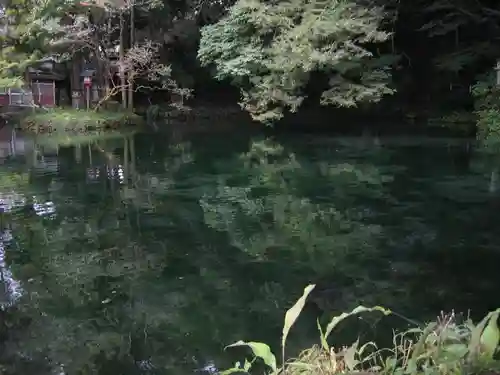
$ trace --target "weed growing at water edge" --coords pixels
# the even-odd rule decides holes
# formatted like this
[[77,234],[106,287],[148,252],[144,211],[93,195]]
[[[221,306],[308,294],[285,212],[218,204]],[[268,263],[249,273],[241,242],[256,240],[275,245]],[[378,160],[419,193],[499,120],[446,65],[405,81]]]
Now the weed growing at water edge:
[[262,361],[266,366],[268,374],[295,375],[331,375],[335,374],[382,375],[494,375],[500,372],[500,361],[496,356],[500,347],[500,333],[498,325],[500,309],[490,312],[480,323],[474,324],[470,319],[460,324],[455,314],[443,315],[425,327],[415,327],[403,332],[393,334],[394,348],[378,349],[373,342],[361,344],[358,340],[350,346],[337,350],[328,344],[328,338],[337,325],[348,317],[368,312],[380,312],[388,316],[392,311],[377,306],[370,308],[361,306],[333,318],[323,331],[318,321],[318,328],[320,335],[320,344],[303,351],[296,359],[285,360],[285,345],[288,334],[301,312],[308,296],[315,286],[309,285],[294,306],[286,312],[282,338],[282,365],[278,366],[276,357],[268,345],[264,343],[239,341],[227,347],[248,346],[253,354],[251,359],[236,363],[234,367],[222,372],[223,375],[237,373],[250,373],[256,361]]
[[79,136],[84,135],[101,130],[109,130],[121,128],[128,126],[142,125],[143,119],[134,113],[123,111],[119,112],[103,111],[90,111],[73,109],[55,108],[46,111],[33,113],[25,117],[21,122],[21,127],[26,130],[39,134],[53,134]]

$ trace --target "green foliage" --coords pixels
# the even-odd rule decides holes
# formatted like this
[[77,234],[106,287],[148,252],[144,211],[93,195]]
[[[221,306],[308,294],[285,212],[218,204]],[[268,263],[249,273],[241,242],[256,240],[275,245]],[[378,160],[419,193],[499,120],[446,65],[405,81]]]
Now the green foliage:
[[125,111],[120,112],[102,111],[97,112],[84,110],[55,108],[36,113],[29,115],[23,119],[21,124],[24,129],[37,133],[46,133],[50,134],[55,133],[59,135],[68,137],[88,134],[96,130],[113,129],[131,125],[140,125],[143,121],[141,117],[132,113]]
[[[421,13],[422,25],[419,30],[425,32],[429,38],[429,42],[433,41],[441,47],[434,60],[438,69],[455,73],[459,72],[471,67],[482,60],[498,57],[498,53],[495,44],[499,29],[496,27],[498,11],[487,7],[480,3],[472,3],[467,1],[429,0],[419,0],[412,4],[414,12]],[[467,29],[477,30],[482,29],[489,31],[477,39],[467,37]]]
[[16,191],[22,191],[29,183],[29,175],[25,173],[20,173],[11,172],[7,173],[0,173],[0,193],[10,193]]
[[285,109],[296,112],[306,95],[306,87],[315,71],[325,74],[329,88],[322,93],[321,102],[351,108],[361,102],[378,102],[382,96],[394,92],[387,86],[390,79],[389,67],[394,58],[387,56],[376,56],[365,47],[369,43],[379,43],[387,40],[390,35],[379,28],[384,16],[381,8],[374,6],[358,5],[353,1],[327,0],[308,2],[297,0],[273,3],[264,3],[253,0],[240,0],[230,10],[228,15],[215,24],[204,27],[201,32],[201,39],[198,56],[202,65],[215,67],[215,77],[220,80],[229,79],[242,90],[242,105],[256,120],[268,123],[281,118]]
[[[454,314],[441,316],[436,322],[429,323],[425,328],[415,327],[401,333],[394,333],[394,348],[378,350],[374,342],[368,342],[361,346],[358,339],[351,346],[336,350],[328,345],[328,337],[335,327],[344,320],[362,313],[379,311],[385,315],[393,313],[381,307],[370,308],[359,306],[350,312],[333,317],[324,332],[319,324],[321,346],[315,346],[302,352],[297,359],[286,360],[278,369],[272,360],[274,356],[266,344],[253,342],[250,346],[254,355],[251,361],[245,360],[244,365],[239,362],[232,368],[222,373],[249,373],[258,357],[272,370],[269,374],[295,375],[301,374],[316,375],[329,375],[345,373],[408,375],[469,375],[500,371],[500,362],[495,356],[500,350],[500,334],[498,324],[500,309],[491,312],[476,326],[470,319],[463,323],[458,323]],[[292,312],[294,318],[292,322],[284,321],[288,331],[302,310],[307,296],[315,285],[309,285],[295,305],[287,312],[286,317]],[[244,345],[244,342],[239,342],[228,347]],[[281,345],[285,345],[286,335]]]
[[[0,87],[19,87],[23,85],[24,76],[26,68],[49,54],[49,41],[53,33],[49,27],[50,21],[55,17],[64,15],[71,2],[62,2],[58,0],[43,1],[33,0],[9,0],[4,4],[6,17],[0,23],[5,29],[5,33],[0,33],[0,46],[2,50],[2,54],[0,58]],[[60,6],[65,3],[65,7]]]
[[441,374],[477,374],[489,371],[498,371],[500,364],[494,357],[499,348],[497,319],[500,309],[488,314],[477,326],[470,319],[460,324],[454,314],[443,315],[434,322],[429,323],[425,328],[418,327],[397,335],[395,341],[399,343],[390,351],[390,355],[385,359],[383,368],[385,373],[408,374],[432,373]]
[[496,82],[496,77],[494,73],[492,73],[479,80],[473,88],[473,94],[475,98],[475,105],[478,118],[477,127],[477,133],[478,139],[486,150],[497,151],[500,145],[500,89]]
[[[257,342],[247,342],[239,341],[235,343],[227,346],[226,348],[229,348],[241,346],[246,346],[250,348],[256,360],[258,358],[264,361],[265,364],[275,372],[277,371],[277,364],[275,355],[271,351],[270,347],[266,344]],[[245,370],[249,370],[254,361],[250,362],[245,362]],[[235,370],[239,370],[239,365],[235,366]],[[230,373],[231,370],[224,372],[222,373]]]
[[448,113],[444,115],[433,117],[428,120],[428,126],[432,127],[449,129],[456,134],[460,134],[467,135],[474,134],[477,125],[478,117],[477,113],[463,110],[465,111],[455,111]]

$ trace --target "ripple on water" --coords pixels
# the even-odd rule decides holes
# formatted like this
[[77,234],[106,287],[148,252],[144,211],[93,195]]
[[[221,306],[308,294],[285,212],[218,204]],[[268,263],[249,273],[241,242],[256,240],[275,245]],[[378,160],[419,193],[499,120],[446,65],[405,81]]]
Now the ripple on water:
[[[0,234],[0,309],[3,309],[15,303],[23,294],[23,290],[20,282],[13,277],[12,272],[8,266],[6,260],[6,247],[12,242],[13,238],[11,231],[7,229]],[[19,194],[14,194],[9,196],[5,196],[0,199],[0,206],[3,212],[9,212],[16,208],[24,206],[27,201],[26,197]],[[52,217],[55,213],[55,206],[53,202],[48,202],[38,203],[36,197],[33,197],[33,209],[38,216],[47,216]]]
[[13,304],[21,297],[22,293],[22,288],[19,282],[13,278],[12,273],[8,267],[5,260],[6,256],[5,247],[12,239],[12,235],[9,230],[5,230],[2,234],[0,238],[0,309],[3,309]]

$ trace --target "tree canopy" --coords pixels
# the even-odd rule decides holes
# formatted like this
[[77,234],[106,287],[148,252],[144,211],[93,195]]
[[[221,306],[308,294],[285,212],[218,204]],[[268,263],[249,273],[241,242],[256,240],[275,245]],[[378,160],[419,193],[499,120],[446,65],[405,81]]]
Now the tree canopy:
[[227,15],[217,23],[203,28],[198,56],[203,65],[214,65],[216,79],[229,79],[236,85],[242,88],[242,104],[259,122],[280,119],[284,108],[296,111],[305,97],[307,86],[313,73],[322,72],[329,84],[320,97],[322,104],[332,104],[340,106],[354,106],[361,101],[379,101],[382,96],[394,92],[387,86],[390,82],[390,71],[387,59],[370,51],[365,45],[384,42],[390,35],[379,27],[384,15],[382,7],[361,5],[351,2],[333,0],[309,2],[298,0],[264,3],[253,0],[240,0],[232,7]]
[[[110,17],[97,17],[75,1],[4,0],[3,5],[0,70],[1,86],[20,84],[27,66],[43,58],[69,56],[78,51],[90,59],[98,55],[100,61],[108,61],[110,49],[115,51],[120,44],[120,25],[126,32],[122,35],[125,56],[132,57],[148,43],[155,46],[152,58],[126,64],[138,79],[148,79],[148,69],[155,73],[162,66],[163,85],[171,89],[177,87],[192,88],[206,83],[207,74],[216,80],[240,89],[240,105],[257,120],[266,123],[276,122],[287,112],[296,112],[308,97],[318,104],[342,107],[356,107],[366,103],[377,103],[394,93],[401,106],[415,106],[420,102],[441,107],[447,99],[458,96],[467,103],[473,100],[469,87],[477,82],[478,76],[491,70],[500,54],[496,48],[496,41],[500,36],[498,24],[500,9],[497,4],[483,0],[477,2],[438,0],[401,1],[385,0],[318,0],[311,2],[292,0],[264,2],[253,0],[237,0],[183,1],[163,0],[126,2],[122,4],[98,4]],[[77,40],[88,40],[84,49]],[[463,90],[454,89],[457,85],[467,89]],[[119,13],[124,17],[121,25]]]

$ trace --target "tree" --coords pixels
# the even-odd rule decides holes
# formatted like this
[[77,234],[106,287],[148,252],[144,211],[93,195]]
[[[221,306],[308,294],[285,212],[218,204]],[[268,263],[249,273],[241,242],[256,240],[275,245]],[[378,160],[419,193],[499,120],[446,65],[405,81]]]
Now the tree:
[[[451,36],[452,43],[439,43],[442,47],[439,51],[436,61],[441,69],[455,71],[459,71],[485,58],[490,59],[499,55],[495,48],[494,41],[500,37],[500,28],[498,24],[500,17],[500,7],[493,8],[486,5],[484,1],[469,2],[465,1],[435,0],[423,0],[414,4],[415,9],[419,9],[423,20],[420,30],[424,32],[431,38],[446,38]],[[470,33],[476,31],[482,29],[483,33]]]
[[239,0],[230,10],[228,15],[215,24],[203,27],[198,56],[203,66],[214,66],[215,78],[220,80],[229,79],[235,85],[241,88],[242,98],[242,107],[249,111],[254,119],[264,122],[272,122],[282,117],[285,108],[295,113],[307,95],[307,86],[315,72],[323,72],[329,85],[321,95],[321,104],[353,107],[362,102],[377,102],[386,94],[394,92],[388,85],[391,77],[389,69],[393,57],[379,56],[368,49],[367,44],[384,42],[390,37],[389,33],[381,30],[380,25],[384,18],[383,9],[370,3],[358,4],[352,1],[318,0],[311,3],[300,0],[291,0],[275,3],[264,3],[253,0]]
[[0,59],[0,87],[10,87],[21,86],[24,80],[24,73],[27,67],[40,59],[45,53],[43,42],[47,36],[47,32],[36,23],[37,18],[43,10],[39,3],[35,0],[22,0],[10,1],[8,0],[2,3],[2,16],[0,19],[0,47],[2,51]]
[[[57,0],[42,2],[35,0],[11,0],[6,5],[7,19],[6,23],[7,31],[2,39],[3,55],[0,61],[0,76],[9,86],[22,84],[26,68],[42,58],[49,57],[62,61],[68,61],[74,67],[73,80],[74,90],[79,88],[80,61],[93,62],[96,68],[97,85],[102,88],[107,88],[101,100],[103,102],[121,91],[123,104],[125,107],[128,101],[132,107],[132,93],[143,87],[166,89],[179,92],[184,95],[189,95],[190,91],[181,89],[171,77],[169,66],[161,61],[161,44],[142,35],[137,36],[131,22],[125,23],[126,15],[133,9],[152,10],[158,5],[150,1],[107,5],[83,6],[77,1],[66,2]],[[112,79],[117,70],[121,78],[118,84]],[[127,26],[132,30],[129,34]],[[140,82],[134,85],[135,80]]]

